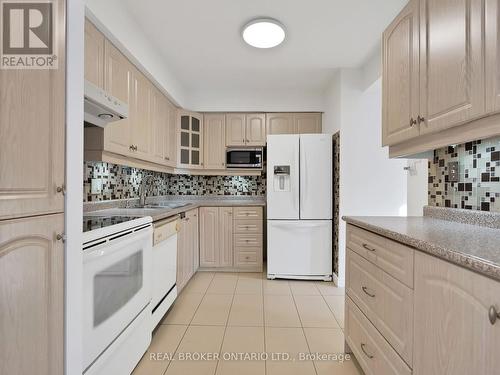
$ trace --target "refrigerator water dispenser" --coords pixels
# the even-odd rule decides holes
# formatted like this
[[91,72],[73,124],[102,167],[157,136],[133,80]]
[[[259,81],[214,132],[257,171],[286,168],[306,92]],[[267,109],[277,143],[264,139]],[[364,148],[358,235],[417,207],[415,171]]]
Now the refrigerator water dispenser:
[[290,165],[282,165],[280,166],[274,166],[274,191],[279,192],[290,192]]

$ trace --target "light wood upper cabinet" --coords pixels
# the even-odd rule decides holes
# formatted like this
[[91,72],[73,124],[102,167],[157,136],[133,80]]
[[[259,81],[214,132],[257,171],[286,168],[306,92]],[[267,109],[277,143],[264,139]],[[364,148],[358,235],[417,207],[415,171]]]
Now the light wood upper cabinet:
[[246,115],[239,113],[226,114],[226,146],[245,146],[246,126]]
[[[56,44],[59,68],[51,70],[0,70],[0,194],[0,219],[60,212],[64,211],[64,195],[63,197],[65,154],[65,70],[64,18],[61,16],[61,24],[57,26],[62,33]],[[63,6],[65,2],[59,2]]]
[[295,113],[294,116],[294,130],[296,134],[313,134],[322,132],[322,113]]
[[151,91],[150,101],[151,131],[151,139],[152,157],[155,162],[162,164],[167,163],[167,151],[169,146],[168,137],[168,113],[167,100],[158,89],[154,88]]
[[167,137],[165,145],[165,150],[164,152],[167,162],[166,164],[172,167],[176,165],[177,156],[177,108],[165,97],[166,101],[167,130]]
[[246,146],[266,146],[266,121],[265,114],[247,114],[246,117],[245,136]]
[[500,112],[500,4],[498,0],[486,0],[486,16],[485,20],[486,24],[486,80],[486,97],[487,113],[493,113]]
[[[150,158],[154,163],[175,167],[176,133],[176,109],[165,96],[155,86],[150,86],[150,109],[149,113],[150,119],[148,130],[151,134],[150,145]],[[144,117],[142,121],[147,120]]]
[[293,117],[293,113],[267,113],[266,116],[266,122],[267,134],[294,134],[295,132]]
[[132,153],[131,148],[131,116],[133,116],[134,106],[132,96],[135,92],[133,81],[133,75],[134,67],[123,54],[116,49],[107,39],[105,45],[105,90],[112,95],[116,97],[129,105],[129,118],[121,120],[108,124],[104,130],[104,149],[108,151],[117,153],[123,155],[128,155]]
[[104,88],[104,52],[105,36],[86,18],[85,25],[85,48],[84,75],[86,80],[101,88]]
[[491,305],[500,310],[500,283],[473,272],[428,255],[415,252],[415,310],[414,314],[415,330],[414,375],[457,375],[480,374],[498,374],[500,367],[500,358],[497,350],[500,346],[500,321],[491,324],[487,315]]
[[204,131],[204,165],[205,169],[212,169],[216,170],[225,169],[225,149],[226,131],[225,114],[204,114],[204,123],[203,127]]
[[425,120],[421,124],[421,134],[430,133],[455,126],[474,119],[485,114],[485,105],[484,46],[483,20],[484,14],[484,0],[456,0],[452,1],[434,0],[420,0],[420,111]]
[[199,260],[200,267],[217,267],[219,264],[219,216],[217,207],[202,207],[198,210],[200,211],[199,232],[200,240],[200,262]]
[[131,143],[134,147],[134,157],[146,160],[151,159],[151,131],[152,127],[151,122],[150,108],[151,94],[153,89],[152,85],[142,73],[135,69],[132,80],[133,94],[132,104],[130,107],[131,139]]
[[417,120],[419,113],[419,0],[411,0],[386,30],[383,35],[383,145],[395,144],[409,139],[419,135],[419,129],[417,125]]
[[199,113],[183,110],[178,110],[178,140],[178,166],[182,168],[189,168],[198,169],[203,168],[203,116]]
[[64,232],[64,214],[0,221],[0,309],[0,323],[2,339],[0,354],[0,373],[26,375],[30,374],[51,375],[63,375],[64,327],[64,246],[62,241],[56,240],[56,235]]
[[219,210],[219,255],[219,262],[218,266],[223,267],[229,267],[233,266],[233,207],[220,207]]
[[226,146],[265,146],[266,142],[266,123],[265,114],[259,114],[253,113],[249,114],[237,113],[232,113],[230,114],[226,114]]

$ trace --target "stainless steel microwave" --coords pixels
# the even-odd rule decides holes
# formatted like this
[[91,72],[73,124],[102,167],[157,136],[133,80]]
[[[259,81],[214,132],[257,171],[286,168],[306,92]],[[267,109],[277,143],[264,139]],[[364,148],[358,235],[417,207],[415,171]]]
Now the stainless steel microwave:
[[263,164],[263,147],[228,147],[226,150],[226,168],[240,168],[261,169]]

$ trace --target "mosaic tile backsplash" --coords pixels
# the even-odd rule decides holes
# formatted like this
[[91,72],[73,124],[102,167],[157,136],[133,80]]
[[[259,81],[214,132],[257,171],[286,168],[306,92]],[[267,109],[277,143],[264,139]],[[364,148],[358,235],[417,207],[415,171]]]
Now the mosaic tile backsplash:
[[[434,151],[434,158],[429,163],[429,205],[435,206],[500,212],[500,136],[484,140],[480,140],[443,148]],[[452,182],[449,162],[459,162],[458,182]]]
[[[135,198],[139,196],[139,189],[143,176],[152,175],[153,179],[147,192],[147,196],[171,195],[223,195],[246,196],[265,196],[265,189],[266,185],[265,176],[199,176],[177,175],[150,171],[107,163],[97,162],[84,162],[84,202],[99,201],[118,199]],[[101,179],[103,187],[99,194],[91,194],[91,179]]]

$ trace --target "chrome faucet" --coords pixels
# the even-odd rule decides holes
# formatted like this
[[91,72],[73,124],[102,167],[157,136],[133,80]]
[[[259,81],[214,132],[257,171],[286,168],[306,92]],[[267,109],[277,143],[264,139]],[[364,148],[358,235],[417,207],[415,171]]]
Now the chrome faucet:
[[144,207],[146,203],[146,188],[149,182],[150,183],[152,181],[153,177],[152,175],[147,175],[145,176],[144,176],[141,182],[141,184],[139,188],[139,205],[140,207]]

